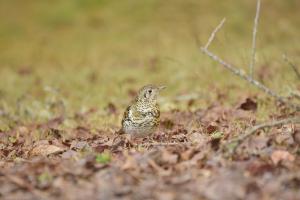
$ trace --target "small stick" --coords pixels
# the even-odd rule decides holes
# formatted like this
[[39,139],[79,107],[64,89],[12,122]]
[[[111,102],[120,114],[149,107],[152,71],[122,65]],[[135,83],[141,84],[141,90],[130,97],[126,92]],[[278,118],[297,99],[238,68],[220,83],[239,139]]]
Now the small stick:
[[262,1],[258,0],[257,1],[256,15],[255,17],[253,29],[252,44],[252,50],[250,63],[249,68],[250,73],[250,77],[253,78],[253,73],[254,69],[253,69],[255,64],[256,58],[256,39],[258,23],[259,19],[260,9],[261,2]]
[[236,149],[244,140],[252,135],[258,131],[258,130],[266,128],[270,128],[276,126],[288,124],[293,123],[300,123],[300,117],[291,117],[293,118],[289,118],[276,121],[268,122],[257,125],[248,129],[240,136],[228,142],[229,143],[237,143],[237,144],[234,149],[234,152]]
[[207,49],[208,49],[209,46],[214,39],[216,34],[222,27],[226,20],[226,18],[223,18],[221,22],[219,24],[214,30],[211,34],[209,38],[207,43],[206,44],[204,48]]
[[300,80],[300,72],[298,70],[296,65],[288,58],[286,54],[283,54],[282,56],[284,61],[285,61],[291,66],[295,73],[298,79]]
[[[271,96],[276,99],[276,100],[285,104],[294,109],[299,110],[300,110],[300,105],[292,103],[285,98],[281,96],[258,81],[252,78],[252,76],[249,76],[239,69],[228,63],[223,60],[216,55],[209,51],[208,48],[211,43],[214,39],[216,34],[221,28],[225,22],[225,17],[214,30],[211,34],[208,40],[208,41],[204,47],[201,47],[202,52],[217,62],[218,62],[226,68],[236,75],[240,76],[243,79],[247,81],[255,86],[267,94]],[[260,10],[260,2],[258,2],[257,9],[257,21],[258,23],[259,16],[258,14]],[[253,26],[258,26],[255,22],[256,25]],[[255,51],[254,49],[254,53],[255,55]],[[254,30],[257,31],[257,30],[258,29]]]
[[271,96],[277,100],[278,101],[290,106],[290,107],[300,110],[300,106],[298,105],[296,105],[288,101],[283,97],[282,97],[258,81],[247,75],[236,67],[226,62],[220,58],[216,55],[211,52],[204,47],[201,48],[201,49],[203,53],[204,53],[214,60],[219,63],[226,68],[236,75],[240,76],[243,79],[247,81],[255,86],[267,94]]
[[156,142],[152,143],[145,143],[140,145],[145,146],[170,146],[185,145],[190,145],[194,143],[190,142],[178,142],[180,143],[173,142],[175,143],[171,142]]

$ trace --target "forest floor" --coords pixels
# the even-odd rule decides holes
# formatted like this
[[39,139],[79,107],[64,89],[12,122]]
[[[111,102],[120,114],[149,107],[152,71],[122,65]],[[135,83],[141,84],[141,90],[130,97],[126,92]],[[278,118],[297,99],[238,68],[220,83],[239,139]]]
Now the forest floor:
[[[300,199],[300,124],[295,122],[286,123],[260,129],[238,143],[234,140],[258,124],[299,117],[300,113],[276,101],[224,69],[201,52],[199,47],[205,44],[211,32],[224,16],[227,21],[210,48],[218,55],[247,72],[251,53],[251,42],[255,2],[230,0],[225,2],[215,1],[176,0],[168,1],[150,0],[98,1],[94,0],[60,1],[54,2],[29,0],[25,2],[7,1],[0,3],[0,168],[0,199],[106,199],[161,199],[165,200],[206,199],[214,200],[257,199]],[[283,96],[288,96],[290,91],[300,91],[299,80],[291,67],[281,57],[284,52],[299,68],[300,48],[300,32],[299,1],[264,0],[262,5],[257,44],[257,59],[254,77]],[[161,123],[153,136],[135,142],[117,135],[124,110],[139,89],[149,83],[168,86],[158,99],[161,109]]]
[[[291,124],[283,126],[277,126],[261,131],[241,143],[235,151],[236,144],[228,142],[246,128],[255,124],[255,114],[256,102],[239,104],[234,108],[227,108],[221,105],[211,105],[208,109],[191,112],[175,111],[163,113],[159,129],[153,137],[137,142],[128,142],[124,139],[116,140],[115,131],[92,130],[88,123],[89,117],[97,110],[92,110],[82,115],[76,115],[73,120],[84,124],[71,129],[61,129],[60,125],[66,120],[62,117],[53,119],[45,123],[20,126],[8,132],[1,132],[1,172],[0,177],[1,187],[0,191],[3,198],[13,199],[161,199],[297,199],[300,195],[299,187],[300,183],[300,136],[299,125]],[[33,134],[38,129],[41,133],[40,139],[32,143]],[[278,119],[288,117],[284,114],[274,114],[271,119]],[[115,110],[111,110],[111,115],[116,115]]]

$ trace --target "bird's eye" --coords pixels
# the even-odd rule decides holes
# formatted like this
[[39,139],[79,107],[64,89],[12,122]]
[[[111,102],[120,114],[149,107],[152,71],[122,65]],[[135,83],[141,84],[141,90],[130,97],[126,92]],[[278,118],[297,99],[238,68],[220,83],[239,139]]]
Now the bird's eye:
[[153,91],[154,90],[150,89],[146,91],[144,95],[145,98],[149,98],[151,95]]

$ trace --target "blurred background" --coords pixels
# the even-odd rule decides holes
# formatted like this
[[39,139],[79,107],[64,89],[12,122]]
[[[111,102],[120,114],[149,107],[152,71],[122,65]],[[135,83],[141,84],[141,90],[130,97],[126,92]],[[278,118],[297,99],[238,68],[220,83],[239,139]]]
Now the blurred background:
[[[124,0],[120,1],[106,0],[44,0],[38,1],[0,0],[0,100],[0,128],[7,129],[15,124],[50,119],[62,113],[66,115],[85,112],[92,108],[98,109],[98,113],[95,119],[98,125],[118,125],[121,113],[137,90],[144,85],[150,83],[167,85],[167,90],[161,95],[162,108],[165,112],[174,109],[191,110],[200,109],[217,102],[231,105],[235,105],[240,99],[250,95],[263,96],[259,92],[201,53],[199,47],[205,44],[211,32],[224,16],[227,20],[210,49],[225,60],[247,71],[251,53],[252,30],[256,6],[256,0],[229,0],[225,1],[213,0]],[[255,68],[256,78],[284,95],[289,87],[295,87],[295,75],[289,66],[282,60],[282,54],[286,53],[295,63],[299,63],[300,49],[300,0],[263,0],[258,30],[257,49],[257,64]],[[118,117],[107,117],[110,112],[116,112]]]

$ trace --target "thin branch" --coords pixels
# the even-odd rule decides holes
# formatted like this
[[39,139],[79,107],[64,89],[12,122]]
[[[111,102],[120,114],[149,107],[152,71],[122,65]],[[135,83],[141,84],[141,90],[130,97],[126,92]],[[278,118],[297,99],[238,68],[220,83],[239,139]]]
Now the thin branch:
[[286,54],[282,54],[284,55],[282,56],[284,61],[285,61],[291,66],[295,73],[298,79],[300,80],[300,72],[298,70],[296,65],[288,58]]
[[221,22],[219,24],[214,30],[211,34],[209,38],[207,43],[206,44],[204,48],[207,49],[208,49],[209,46],[214,39],[216,34],[222,27],[226,20],[226,18],[223,18]]
[[153,143],[144,143],[139,145],[146,146],[171,146],[186,145],[190,145],[195,143],[189,142],[155,142]]
[[[243,71],[233,65],[228,63],[210,51],[208,49],[209,45],[211,44],[215,37],[216,33],[220,30],[226,20],[224,18],[219,25],[215,29],[210,36],[209,40],[204,47],[201,47],[201,51],[208,56],[236,75],[240,77],[255,86],[262,91],[270,96],[274,98],[278,101],[287,105],[296,110],[300,110],[300,105],[292,103],[285,98],[279,95],[275,92],[263,84],[253,78],[253,68],[255,64],[256,45],[256,41],[257,27],[259,18],[260,8],[260,0],[257,0],[257,4],[256,15],[254,22],[253,34],[252,47],[252,55],[249,67],[250,69],[250,75],[248,75]],[[290,123],[300,123],[300,117],[299,117],[290,118],[272,122],[264,123],[253,127],[246,130],[245,133],[235,139],[232,140],[228,143],[234,144],[234,151],[242,141],[249,137],[257,131],[264,128],[287,124]],[[295,71],[295,65],[292,65]]]
[[256,58],[256,39],[258,23],[259,20],[260,10],[261,1],[259,0],[257,0],[256,14],[254,22],[253,30],[252,43],[252,50],[250,63],[249,68],[250,73],[250,77],[253,78],[253,73],[254,69],[253,69],[255,64]]
[[247,81],[255,86],[267,94],[271,96],[277,100],[278,101],[290,106],[290,107],[300,110],[300,106],[298,105],[296,105],[288,101],[283,97],[279,95],[272,90],[267,87],[258,81],[247,75],[236,67],[228,63],[217,56],[204,47],[201,48],[201,49],[203,53],[204,53],[214,60],[219,63],[226,68],[236,75],[240,76],[243,79]]
[[297,110],[300,110],[300,106],[292,103],[288,101],[283,97],[279,95],[275,92],[264,85],[258,81],[247,75],[242,71],[238,68],[226,62],[210,51],[208,49],[209,46],[215,37],[216,34],[220,29],[223,25],[225,21],[225,17],[220,23],[214,30],[210,36],[210,37],[207,43],[204,47],[201,47],[202,52],[207,55],[214,60],[222,65],[233,73],[238,76],[252,84],[264,92],[269,95],[276,99],[276,100],[289,106]]
[[238,137],[228,142],[229,143],[235,143],[236,145],[234,149],[234,152],[238,146],[246,139],[257,132],[258,130],[266,128],[269,128],[282,125],[293,123],[298,124],[296,123],[300,123],[300,117],[291,117],[293,118],[289,118],[281,120],[269,122],[263,123],[255,126],[248,129]]

